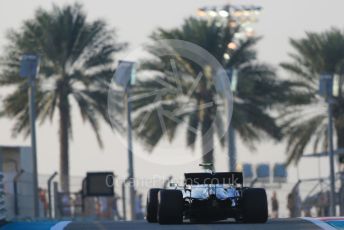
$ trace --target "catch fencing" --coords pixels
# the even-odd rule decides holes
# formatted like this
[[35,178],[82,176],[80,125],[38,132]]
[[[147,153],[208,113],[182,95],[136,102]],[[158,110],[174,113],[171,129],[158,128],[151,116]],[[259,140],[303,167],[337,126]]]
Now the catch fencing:
[[4,177],[3,173],[0,172],[0,222],[2,222],[6,220],[6,201],[4,189],[4,185],[3,181]]

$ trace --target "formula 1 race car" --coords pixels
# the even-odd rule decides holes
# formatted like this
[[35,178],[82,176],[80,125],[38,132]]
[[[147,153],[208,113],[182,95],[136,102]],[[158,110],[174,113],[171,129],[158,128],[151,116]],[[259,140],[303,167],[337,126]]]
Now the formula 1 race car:
[[146,220],[150,223],[158,222],[160,224],[179,224],[183,223],[183,219],[188,219],[192,222],[207,222],[223,220],[230,218],[234,218],[237,222],[252,223],[265,223],[268,218],[268,211],[267,196],[264,188],[251,188],[243,187],[243,176],[241,172],[215,172],[210,171],[201,173],[185,173],[185,177],[184,186],[179,186],[173,183],[171,188],[167,189],[153,188],[149,190],[147,198],[146,213]]

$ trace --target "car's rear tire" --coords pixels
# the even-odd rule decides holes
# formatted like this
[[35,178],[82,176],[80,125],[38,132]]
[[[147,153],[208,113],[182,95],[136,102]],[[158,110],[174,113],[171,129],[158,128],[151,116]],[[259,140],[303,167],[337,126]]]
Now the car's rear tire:
[[259,188],[249,188],[244,190],[243,189],[242,208],[242,212],[243,222],[248,223],[263,223],[267,222],[268,216],[268,208],[267,197],[265,189]]
[[148,191],[146,207],[146,220],[150,223],[156,223],[157,221],[158,200],[158,192],[162,189],[157,188],[153,188]]
[[183,221],[183,216],[184,202],[182,192],[179,190],[161,190],[158,194],[158,212],[157,216],[159,224],[181,224]]

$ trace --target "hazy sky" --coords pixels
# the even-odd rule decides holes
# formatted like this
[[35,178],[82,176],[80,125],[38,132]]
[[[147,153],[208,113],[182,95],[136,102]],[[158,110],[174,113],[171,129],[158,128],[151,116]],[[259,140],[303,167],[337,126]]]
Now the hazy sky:
[[[260,60],[272,64],[277,68],[278,63],[287,59],[287,53],[291,51],[288,41],[289,37],[298,38],[304,36],[304,31],[322,31],[333,26],[343,28],[343,19],[344,0],[263,0],[251,1],[247,0],[235,1],[201,0],[175,0],[171,1],[153,0],[136,1],[130,0],[120,1],[89,0],[82,1],[90,19],[103,18],[113,27],[117,28],[119,40],[129,42],[131,50],[147,41],[147,37],[155,27],[171,28],[180,25],[184,18],[195,15],[198,7],[209,6],[219,6],[227,3],[240,4],[254,4],[263,6],[263,11],[259,18],[259,22],[254,26],[258,35],[264,36],[257,47]],[[74,135],[70,150],[71,175],[84,175],[86,171],[99,170],[112,170],[121,177],[126,177],[127,163],[126,149],[108,127],[103,126],[102,133],[105,145],[103,150],[99,149],[90,127],[82,123],[76,108],[73,112]],[[5,36],[6,30],[10,28],[18,28],[23,20],[32,17],[37,7],[50,8],[53,3],[60,5],[75,2],[64,0],[32,0],[28,1],[10,0],[0,0],[0,48],[6,43]],[[39,173],[49,174],[58,169],[59,149],[57,133],[57,124],[55,120],[54,123],[38,126],[38,156]],[[151,156],[135,141],[134,151],[145,154],[145,160],[139,157],[135,158],[136,175],[140,177],[149,177],[156,174],[181,176],[182,172],[192,169],[197,169],[198,161],[172,166],[158,164],[147,161]],[[238,147],[239,161],[256,163],[267,162],[283,162],[285,158],[284,149],[284,144],[275,145],[269,141],[258,146],[257,151],[252,153],[240,142]],[[170,145],[165,141],[151,154],[184,154],[190,158],[198,151],[197,147],[194,153],[184,147],[184,136],[182,132],[175,142]],[[21,138],[11,138],[10,131],[13,124],[9,119],[0,119],[0,145],[16,144],[29,144],[30,142]],[[300,165],[302,177],[313,177],[319,174],[312,166],[317,164],[317,160],[303,160]],[[228,166],[225,150],[216,146],[216,165],[219,170],[226,170]],[[328,161],[325,157],[321,162],[323,175],[327,175],[327,167]],[[296,180],[296,170],[292,167],[289,171],[292,182]]]

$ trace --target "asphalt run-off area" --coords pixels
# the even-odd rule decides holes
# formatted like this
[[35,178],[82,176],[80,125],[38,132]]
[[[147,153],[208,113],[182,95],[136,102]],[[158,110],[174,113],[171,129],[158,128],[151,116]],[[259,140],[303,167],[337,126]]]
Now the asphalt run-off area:
[[118,222],[110,221],[69,221],[51,222],[47,221],[37,222],[16,222],[10,223],[2,227],[3,230],[43,230],[47,229],[58,230],[75,230],[79,229],[86,230],[92,230],[96,229],[105,230],[109,229],[114,230],[175,230],[228,230],[226,229],[235,230],[297,230],[312,230],[323,229],[327,230],[344,229],[343,220],[322,220],[309,218],[307,219],[296,218],[294,219],[278,219],[270,220],[264,224],[249,224],[237,223],[230,221],[224,221],[205,224],[197,224],[185,222],[181,225],[168,225],[150,224],[145,221],[116,221]]

